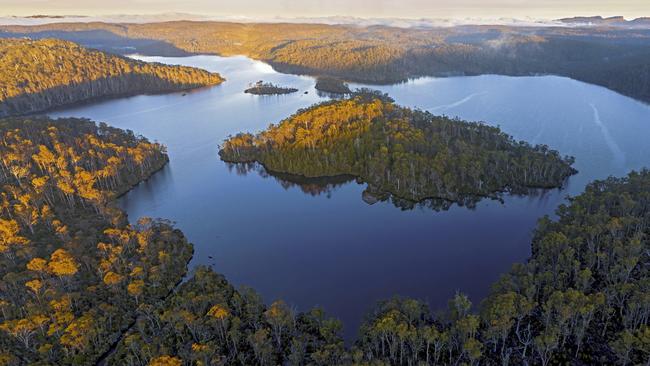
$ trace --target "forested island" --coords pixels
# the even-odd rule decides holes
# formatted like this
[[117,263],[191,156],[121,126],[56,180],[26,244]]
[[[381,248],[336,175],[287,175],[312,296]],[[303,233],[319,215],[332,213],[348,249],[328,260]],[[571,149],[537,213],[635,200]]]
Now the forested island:
[[266,83],[262,81],[259,81],[249,88],[244,91],[248,94],[261,95],[276,95],[289,94],[294,93],[298,91],[298,89],[278,86],[274,84],[270,83]]
[[650,29],[632,29],[607,25],[582,27],[478,25],[447,27],[423,27],[405,28],[382,26],[333,25],[317,24],[199,22],[175,21],[143,24],[63,23],[32,26],[0,26],[0,37],[55,37],[81,42],[89,45],[104,44],[109,52],[124,52],[124,47],[135,47],[139,52],[152,55],[182,55],[201,53],[229,56],[242,55],[267,62],[280,72],[334,77],[356,82],[384,84],[404,81],[414,77],[495,74],[522,76],[555,74],[603,86],[636,99],[650,102]]
[[56,107],[102,98],[147,93],[157,93],[178,91],[222,83],[223,79],[217,74],[194,68],[142,62],[85,48],[71,42],[49,39],[35,41],[27,39],[0,39],[0,117],[40,112]]
[[420,201],[428,199],[442,199],[470,206],[482,197],[497,197],[502,192],[526,194],[530,189],[560,187],[567,177],[577,172],[571,166],[573,159],[560,157],[559,153],[544,146],[531,146],[524,142],[517,142],[497,128],[433,115],[429,113],[396,106],[390,97],[364,89],[347,100],[325,102],[299,112],[255,136],[244,132],[225,141],[218,154],[225,161],[235,163],[259,162],[271,171],[313,177],[349,175],[357,177],[369,185],[363,197],[369,202],[384,199],[390,194],[397,200]]
[[343,81],[339,79],[330,77],[318,77],[315,85],[315,89],[325,93],[346,95],[347,94],[351,94],[352,92],[347,84]]

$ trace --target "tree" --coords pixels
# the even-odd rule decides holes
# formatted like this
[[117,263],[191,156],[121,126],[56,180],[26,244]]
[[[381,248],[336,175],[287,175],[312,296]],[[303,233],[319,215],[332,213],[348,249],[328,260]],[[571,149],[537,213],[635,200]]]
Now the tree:
[[0,218],[0,253],[2,253],[13,261],[14,259],[14,254],[16,246],[23,246],[29,243],[28,239],[24,237],[19,235],[20,231],[20,228],[18,224],[15,220],[6,220]]
[[275,340],[277,349],[281,349],[283,336],[293,325],[294,318],[291,311],[283,301],[275,301],[265,313],[264,312],[265,319],[271,326],[273,336]]
[[103,281],[107,286],[112,287],[116,287],[123,281],[124,277],[114,272],[110,271],[103,277]]
[[127,289],[128,293],[135,298],[136,304],[140,303],[139,302],[139,298],[142,296],[144,289],[145,284],[143,280],[135,280],[128,284]]
[[31,340],[37,331],[47,320],[47,318],[42,316],[36,316],[31,318],[25,318],[7,321],[1,324],[0,325],[0,329],[4,330],[19,340],[26,349],[31,349]]
[[77,264],[75,260],[66,250],[61,248],[53,252],[50,258],[48,265],[48,270],[53,274],[62,278],[64,278],[72,276],[78,272],[78,268]]
[[255,358],[259,364],[263,366],[270,364],[272,356],[273,348],[271,341],[268,336],[269,332],[265,329],[258,330],[248,337],[248,341],[253,349]]

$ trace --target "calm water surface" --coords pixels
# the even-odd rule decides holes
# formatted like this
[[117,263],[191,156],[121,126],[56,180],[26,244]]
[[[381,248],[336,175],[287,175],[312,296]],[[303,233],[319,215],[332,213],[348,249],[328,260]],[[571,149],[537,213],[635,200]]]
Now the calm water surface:
[[[495,280],[515,262],[522,262],[529,256],[531,231],[539,217],[552,213],[568,194],[578,194],[591,179],[618,176],[650,164],[650,107],[600,87],[558,77],[521,77],[485,76],[438,79],[425,78],[398,85],[377,87],[401,104],[451,116],[497,125],[516,138],[549,146],[575,158],[579,174],[570,179],[565,190],[554,190],[535,197],[506,197],[505,202],[482,201],[475,210],[454,206],[449,211],[437,212],[423,208],[404,211],[387,202],[369,206],[360,199],[364,187],[353,181],[335,183],[324,189],[297,186],[257,172],[229,167],[217,157],[218,146],[228,135],[243,131],[257,131],[325,98],[317,96],[312,78],[275,73],[268,65],[242,57],[197,56],[181,58],[137,57],[143,60],[194,66],[221,73],[228,80],[219,86],[186,93],[125,98],[63,110],[51,115],[86,117],[135,132],[167,145],[171,161],[169,166],[119,200],[133,221],[142,216],[173,219],[196,246],[191,266],[210,265],[236,285],[248,285],[259,291],[268,302],[281,298],[301,311],[317,305],[344,321],[346,338],[352,339],[364,314],[378,301],[398,294],[428,301],[434,309],[442,308],[456,291],[466,292],[477,304]],[[281,96],[255,96],[242,93],[249,83],[262,80],[300,89],[299,93]]]

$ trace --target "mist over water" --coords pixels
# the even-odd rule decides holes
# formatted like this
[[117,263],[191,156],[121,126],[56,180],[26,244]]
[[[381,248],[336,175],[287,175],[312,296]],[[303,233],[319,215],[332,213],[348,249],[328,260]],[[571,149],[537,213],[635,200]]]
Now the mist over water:
[[[124,98],[57,111],[50,115],[85,117],[130,130],[167,145],[171,164],[118,201],[133,222],[143,215],[173,220],[195,246],[195,255],[189,266],[210,265],[234,284],[252,286],[269,302],[281,298],[301,311],[317,305],[345,322],[345,337],[352,339],[363,316],[378,300],[400,295],[429,301],[434,309],[442,308],[456,291],[466,292],[477,304],[500,274],[508,270],[513,262],[525,261],[530,253],[530,236],[538,218],[553,212],[568,194],[579,194],[590,180],[618,176],[650,164],[650,107],[600,87],[558,77],[508,77],[489,75],[473,77],[424,78],[397,85],[374,87],[388,93],[400,104],[460,118],[497,125],[517,139],[548,146],[575,157],[579,174],[571,178],[564,190],[553,190],[526,197],[505,197],[504,202],[482,200],[474,210],[454,205],[449,210],[437,212],[424,207],[404,211],[385,201],[369,206],[360,199],[365,187],[348,178],[332,182],[307,181],[293,182],[291,177],[270,175],[261,170],[228,165],[218,159],[218,145],[228,136],[242,131],[257,132],[305,107],[327,99],[316,94],[314,78],[276,73],[266,64],[241,57],[194,56],[182,58],[136,57],[143,60],[194,66],[221,73],[227,80],[223,85],[184,93]],[[297,93],[279,96],[253,96],[242,91],[258,79],[301,90]]]

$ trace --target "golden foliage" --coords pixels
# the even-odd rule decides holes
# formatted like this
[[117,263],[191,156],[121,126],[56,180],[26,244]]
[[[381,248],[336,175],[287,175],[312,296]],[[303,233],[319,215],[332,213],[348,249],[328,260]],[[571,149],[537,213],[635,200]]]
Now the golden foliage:
[[119,284],[123,281],[124,277],[114,272],[109,272],[103,277],[103,281],[106,285],[111,286],[115,286]]
[[217,305],[212,306],[209,310],[207,314],[208,315],[214,318],[221,320],[226,318],[229,316],[229,312],[226,308],[221,305],[217,304]]
[[77,263],[73,256],[64,249],[61,248],[52,253],[50,260],[48,264],[48,270],[55,275],[60,277],[71,276],[77,273],[78,269]]
[[19,235],[20,231],[20,227],[15,220],[6,220],[0,218],[0,253],[4,253],[7,252],[16,246],[25,245],[29,243],[28,239],[24,237]]
[[169,356],[162,356],[153,359],[149,362],[148,366],[181,366],[183,362],[179,359],[175,357]]
[[127,289],[128,293],[132,296],[137,297],[141,295],[142,295],[144,288],[144,281],[142,280],[136,280],[128,284]]
[[[79,119],[61,119],[54,121],[44,117],[0,119],[0,248],[3,252],[0,258],[0,314],[1,324],[0,344],[22,344],[9,352],[30,364],[93,364],[97,357],[107,349],[126,324],[134,319],[136,306],[156,301],[167,293],[180,278],[191,255],[191,247],[180,233],[165,223],[153,220],[143,220],[136,228],[125,223],[123,214],[107,202],[164,165],[168,161],[163,148],[131,133]],[[158,261],[159,252],[166,253],[164,269]],[[128,286],[122,286],[128,276]]]
[[[185,89],[222,83],[223,79],[217,74],[210,73],[204,70],[181,66],[170,66],[154,63],[146,63],[94,50],[86,49],[74,43],[60,40],[48,39],[34,41],[26,39],[0,39],[0,114],[18,114],[46,109],[58,105],[91,98],[138,92],[155,92]],[[45,146],[40,157],[46,161],[50,156]],[[94,83],[92,88],[88,83]]]
[[29,288],[36,294],[39,294],[41,289],[43,286],[43,284],[41,280],[35,279],[36,280],[32,280],[25,283],[25,286]]

